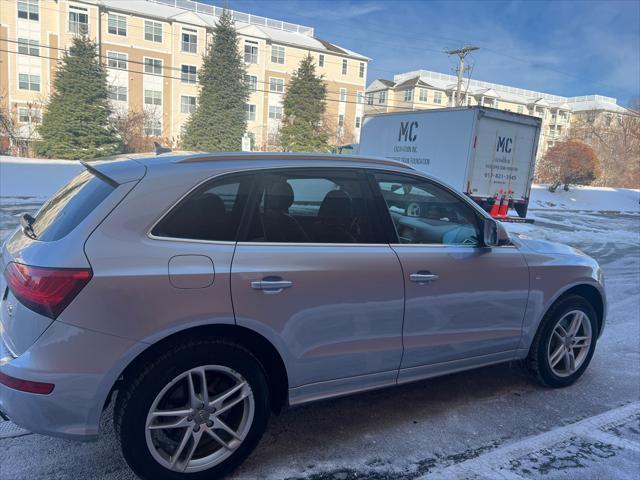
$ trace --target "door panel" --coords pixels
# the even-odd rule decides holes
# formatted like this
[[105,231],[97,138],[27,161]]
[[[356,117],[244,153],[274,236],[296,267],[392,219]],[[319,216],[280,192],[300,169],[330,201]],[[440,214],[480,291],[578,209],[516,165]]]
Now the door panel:
[[[519,343],[529,287],[528,270],[521,253],[513,247],[477,248],[462,246],[393,245],[401,261],[405,273],[406,305],[404,328],[405,351],[401,368],[444,362],[516,349]],[[435,280],[419,282],[410,280],[412,274],[426,271],[439,277]]]
[[[231,287],[237,324],[256,330],[278,345],[286,363],[291,387],[317,382],[398,369],[402,354],[403,287],[401,270],[397,257],[388,245],[367,246],[307,245],[277,245],[238,243],[233,261]],[[265,280],[269,282],[290,282],[290,286],[275,285],[270,289],[259,289],[251,283]]]

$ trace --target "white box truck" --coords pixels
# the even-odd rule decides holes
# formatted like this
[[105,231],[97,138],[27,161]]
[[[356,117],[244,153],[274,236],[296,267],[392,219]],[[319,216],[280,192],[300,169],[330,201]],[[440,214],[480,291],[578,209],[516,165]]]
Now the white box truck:
[[442,181],[468,195],[484,208],[490,210],[497,198],[503,197],[522,219],[526,216],[533,177],[541,122],[540,118],[484,107],[461,107],[438,109],[368,115],[364,117],[357,153],[361,155],[384,157],[401,161]]

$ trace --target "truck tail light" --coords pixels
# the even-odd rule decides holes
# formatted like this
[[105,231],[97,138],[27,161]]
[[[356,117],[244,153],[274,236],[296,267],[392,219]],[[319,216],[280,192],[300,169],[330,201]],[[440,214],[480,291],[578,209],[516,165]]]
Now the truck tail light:
[[91,269],[52,268],[46,267],[37,267],[11,262],[6,267],[4,274],[9,288],[18,301],[32,310],[48,317],[54,319],[66,308],[92,277]]

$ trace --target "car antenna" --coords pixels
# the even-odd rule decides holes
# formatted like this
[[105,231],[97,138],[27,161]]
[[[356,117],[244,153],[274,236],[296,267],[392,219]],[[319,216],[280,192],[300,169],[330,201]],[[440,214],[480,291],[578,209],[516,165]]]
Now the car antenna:
[[154,141],[154,150],[156,155],[159,155],[163,153],[171,152],[172,150],[171,148],[162,146],[156,141]]

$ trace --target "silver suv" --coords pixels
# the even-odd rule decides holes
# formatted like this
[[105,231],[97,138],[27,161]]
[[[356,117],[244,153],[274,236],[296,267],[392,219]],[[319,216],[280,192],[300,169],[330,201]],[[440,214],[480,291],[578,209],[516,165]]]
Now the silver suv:
[[605,322],[606,305],[601,271],[595,261],[572,247],[513,237],[468,198],[398,162],[365,158],[327,155],[267,153],[263,154],[178,154],[87,163],[86,170],[68,183],[34,217],[24,214],[21,227],[6,241],[1,256],[0,367],[0,407],[14,422],[35,432],[83,440],[98,436],[101,414],[114,397],[114,423],[127,463],[143,479],[209,479],[226,474],[243,461],[258,443],[271,412],[291,405],[409,382],[496,363],[521,360],[538,380],[551,388],[573,384],[586,370]]

